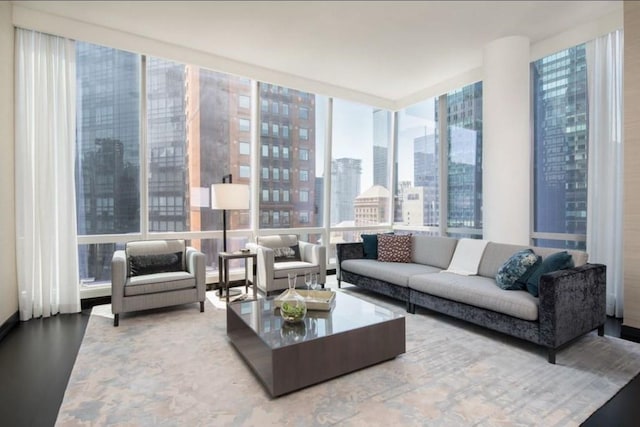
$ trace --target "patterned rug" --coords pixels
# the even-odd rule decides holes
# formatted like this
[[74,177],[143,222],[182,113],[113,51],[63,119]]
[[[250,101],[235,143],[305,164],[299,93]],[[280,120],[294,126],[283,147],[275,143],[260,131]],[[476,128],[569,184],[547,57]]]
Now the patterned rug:
[[547,363],[545,351],[534,345],[420,309],[413,315],[404,313],[404,305],[350,287],[345,291],[406,314],[406,353],[392,360],[275,399],[271,398],[226,338],[225,305],[210,291],[204,314],[194,304],[121,316],[119,328],[113,328],[109,305],[94,307],[58,416],[57,426],[223,426],[306,426],[323,425],[362,426],[377,425],[482,426],[577,426],[608,400],[640,371],[640,344],[591,332],[557,353],[557,365]]

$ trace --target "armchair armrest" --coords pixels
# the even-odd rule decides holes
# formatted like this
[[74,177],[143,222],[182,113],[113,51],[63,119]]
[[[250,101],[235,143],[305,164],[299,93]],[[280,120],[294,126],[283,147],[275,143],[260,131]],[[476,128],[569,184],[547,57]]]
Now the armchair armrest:
[[112,313],[116,314],[121,312],[123,307],[124,288],[127,278],[127,264],[126,255],[124,250],[116,250],[113,255],[111,265],[112,270],[111,274],[112,282]]
[[186,268],[189,273],[195,276],[198,296],[198,301],[204,301],[206,294],[206,262],[205,255],[201,252],[193,247],[186,247]]
[[601,264],[586,264],[578,267],[549,273],[541,276],[539,290],[539,304],[540,338],[542,344],[550,348],[555,348],[579,336],[596,328],[600,328],[604,325],[606,318],[606,266]]
[[326,247],[322,245],[312,243],[303,241],[298,242],[301,254],[301,260],[319,266],[319,271],[318,284],[326,284]]
[[257,253],[257,280],[260,285],[260,287],[268,291],[270,289],[270,285],[274,278],[274,253],[272,249],[255,243],[247,243],[245,246],[253,253]]

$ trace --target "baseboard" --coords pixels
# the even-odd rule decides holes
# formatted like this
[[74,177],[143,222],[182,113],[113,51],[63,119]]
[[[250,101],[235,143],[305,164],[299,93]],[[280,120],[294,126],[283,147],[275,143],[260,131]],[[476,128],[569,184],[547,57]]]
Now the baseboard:
[[19,321],[19,312],[17,311],[7,319],[0,327],[0,341],[8,334],[11,329],[18,325]]
[[81,300],[81,309],[83,310],[92,308],[94,306],[99,305],[110,304],[111,302],[111,296],[104,296],[100,297],[86,298]]
[[638,342],[640,343],[640,329],[624,325],[622,325],[621,328],[621,338],[624,339],[631,341]]

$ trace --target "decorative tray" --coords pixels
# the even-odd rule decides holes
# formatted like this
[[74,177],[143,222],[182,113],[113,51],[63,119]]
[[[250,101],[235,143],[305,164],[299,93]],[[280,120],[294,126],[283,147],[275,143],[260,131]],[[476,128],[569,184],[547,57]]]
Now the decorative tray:
[[[304,299],[307,306],[307,310],[330,311],[335,304],[336,292],[329,290],[308,290],[296,289],[296,292],[300,294]],[[283,292],[274,299],[275,306],[279,308],[282,301],[282,297],[286,291]]]

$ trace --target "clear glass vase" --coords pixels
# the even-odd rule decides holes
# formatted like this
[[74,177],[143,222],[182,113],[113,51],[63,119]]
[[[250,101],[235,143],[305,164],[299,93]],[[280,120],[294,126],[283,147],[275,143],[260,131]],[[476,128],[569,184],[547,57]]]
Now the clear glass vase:
[[296,278],[296,274],[289,274],[288,279],[288,289],[283,294],[281,298],[280,314],[284,321],[287,322],[294,323],[302,321],[306,317],[307,307],[304,297],[297,292],[295,288]]

